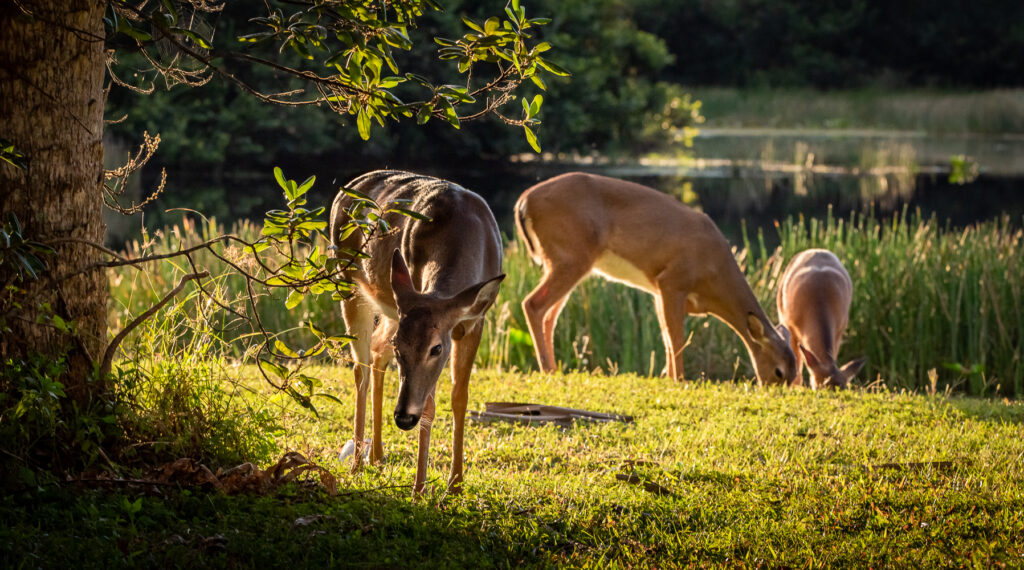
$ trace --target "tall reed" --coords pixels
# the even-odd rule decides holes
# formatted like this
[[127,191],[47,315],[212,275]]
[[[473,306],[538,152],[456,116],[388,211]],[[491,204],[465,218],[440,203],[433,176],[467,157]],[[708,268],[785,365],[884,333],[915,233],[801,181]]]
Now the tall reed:
[[[881,380],[891,387],[925,390],[948,389],[976,394],[1024,396],[1024,366],[1020,357],[1024,336],[1024,233],[1005,218],[957,230],[906,211],[882,220],[871,214],[837,218],[830,213],[823,219],[792,218],[777,225],[780,246],[769,251],[761,234],[733,249],[737,260],[769,316],[774,319],[777,282],[786,262],[803,249],[820,246],[831,250],[844,262],[854,281],[854,301],[840,359],[866,355],[869,360],[859,382]],[[597,278],[587,278],[576,288],[562,313],[555,334],[556,356],[565,369],[659,374],[664,366],[664,351],[651,297],[643,292]],[[494,308],[488,313],[484,340],[477,356],[481,366],[505,369],[536,370],[536,363],[520,302],[537,285],[541,272],[515,240],[507,246],[505,264],[506,279]],[[686,376],[719,379],[748,378],[754,375],[746,351],[734,333],[716,318],[688,318],[689,343],[684,351]],[[189,268],[183,260],[154,262],[146,272],[125,268],[110,271],[114,302],[110,327],[116,330],[159,298]],[[311,319],[331,334],[345,330],[337,304],[326,295],[308,297],[291,312],[284,307],[284,298],[262,298],[257,308],[267,329],[283,333],[292,343],[301,345],[303,333],[297,327]],[[171,251],[200,242],[224,230],[213,223],[195,224],[186,222],[150,237],[147,243],[131,245],[128,255]],[[207,288],[221,301],[246,311],[237,301],[244,293],[244,283],[209,254],[200,253],[195,261],[214,275]],[[223,338],[236,343],[238,357],[244,353],[248,331],[227,311],[220,311],[215,329]],[[260,228],[243,221],[232,232],[248,239],[255,236]],[[245,262],[240,251],[228,253]]]
[[[1024,395],[1024,365],[1021,361],[1021,345],[1024,340],[1024,250],[1022,232],[1005,219],[954,230],[906,211],[882,221],[870,214],[840,219],[829,213],[825,219],[790,218],[777,226],[781,245],[769,252],[762,235],[733,252],[765,310],[774,320],[777,283],[786,262],[799,251],[816,246],[836,252],[851,274],[855,289],[849,324],[840,358],[867,355],[869,360],[860,382],[881,380],[891,387],[926,390],[947,388],[977,394]],[[657,374],[664,365],[663,347],[650,296],[615,283],[591,277],[580,284],[563,310],[555,336],[556,358],[567,368]],[[536,366],[520,302],[539,281],[540,273],[517,242],[509,246],[505,266],[507,277],[495,309],[490,313],[480,359],[483,365],[535,370]],[[687,376],[723,379],[753,376],[745,349],[734,333],[718,320],[691,317],[687,321],[689,343],[684,352]],[[928,374],[934,369],[935,385]]]

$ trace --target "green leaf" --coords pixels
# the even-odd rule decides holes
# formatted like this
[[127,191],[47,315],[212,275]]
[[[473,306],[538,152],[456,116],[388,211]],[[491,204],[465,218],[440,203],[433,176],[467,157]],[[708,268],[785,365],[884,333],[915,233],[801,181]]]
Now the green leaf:
[[297,290],[293,290],[289,292],[286,300],[285,305],[288,310],[293,309],[300,304],[304,297],[304,294]]
[[184,28],[176,27],[171,27],[170,31],[186,36],[203,49],[212,49],[210,43],[201,36],[193,31]]
[[287,191],[288,187],[285,179],[283,174],[283,170],[279,167],[275,166],[273,172],[275,179],[279,185],[283,190]]
[[446,99],[442,99],[442,107],[443,105],[446,120],[456,129],[460,129],[460,121],[457,113],[452,104]]
[[118,20],[117,31],[139,41],[147,41],[153,39],[150,34],[135,28],[126,20],[122,18]]
[[531,75],[530,77],[531,81],[541,89],[546,91],[547,88],[545,83],[541,77],[536,75]]
[[536,60],[537,64],[548,71],[556,75],[561,76],[570,76],[571,74],[568,70],[554,63],[539,57]]
[[540,110],[541,106],[543,102],[543,95],[537,94],[533,99],[530,105],[529,110],[529,116],[534,116],[538,114]]
[[418,111],[416,116],[416,120],[417,124],[421,125],[427,123],[430,119],[432,110],[432,106],[428,104],[424,104]]
[[340,399],[333,395],[321,392],[313,394],[314,396],[328,399],[340,405],[345,405]]
[[179,18],[179,14],[174,4],[173,0],[161,0],[162,3],[167,10],[172,19],[172,22],[176,23]]
[[287,369],[271,361],[264,358],[260,358],[258,364],[265,372],[268,370],[274,375],[280,378],[283,378],[287,377]]
[[509,342],[514,345],[533,348],[532,338],[530,334],[522,330],[515,327],[509,327],[508,332]]
[[368,140],[370,138],[371,122],[371,118],[368,114],[365,108],[360,108],[357,115],[357,125],[360,137],[364,140]]
[[529,126],[524,125],[524,129],[526,137],[528,142],[535,152],[540,153],[541,149],[535,134]]
[[357,190],[345,187],[341,187],[340,190],[350,197],[356,198],[365,201],[373,203],[373,201],[371,197]]
[[317,337],[322,339],[325,335],[325,333],[316,327],[312,322],[308,322],[307,325],[311,332]]
[[282,354],[293,358],[297,358],[298,354],[287,346],[280,340],[275,340],[274,343],[275,349]]
[[305,194],[314,184],[316,179],[315,174],[306,179],[296,190],[295,196],[299,197]]
[[395,212],[416,219],[430,222],[433,219],[423,214],[407,209],[399,207],[394,207],[387,210],[389,212]]

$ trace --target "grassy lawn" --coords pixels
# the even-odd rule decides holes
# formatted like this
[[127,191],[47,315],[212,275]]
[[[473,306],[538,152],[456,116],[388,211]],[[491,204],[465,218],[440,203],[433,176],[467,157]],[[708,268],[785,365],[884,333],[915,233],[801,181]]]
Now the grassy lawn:
[[[470,410],[482,410],[486,401],[536,402],[634,415],[634,423],[576,424],[570,428],[471,422],[467,429],[467,486],[461,497],[442,494],[450,453],[450,416],[447,393],[439,393],[439,420],[435,423],[430,492],[417,500],[410,498],[415,437],[388,424],[384,429],[386,463],[352,476],[334,457],[350,433],[350,409],[324,403],[321,421],[251,380],[251,368],[225,371],[258,390],[253,399],[280,418],[279,452],[297,450],[337,472],[342,493],[334,498],[312,485],[292,485],[270,496],[232,496],[206,491],[47,490],[0,498],[0,565],[5,567],[232,566],[500,567],[564,565],[581,567],[772,566],[1016,566],[1024,562],[1024,407],[1018,403],[864,390],[836,393],[761,388],[743,383],[675,383],[666,379],[633,376],[551,375],[477,371],[470,390]],[[351,372],[330,367],[316,372],[336,386],[342,401],[352,402]],[[631,473],[668,491],[660,494],[615,477]],[[392,372],[385,403],[386,418],[397,390]]]

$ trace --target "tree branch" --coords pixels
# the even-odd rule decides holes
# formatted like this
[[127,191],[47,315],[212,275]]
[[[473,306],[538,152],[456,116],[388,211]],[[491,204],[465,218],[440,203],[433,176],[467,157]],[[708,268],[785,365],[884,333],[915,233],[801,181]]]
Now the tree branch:
[[183,276],[177,285],[156,304],[130,323],[116,335],[106,349],[100,368],[100,376],[104,377],[109,376],[114,355],[117,349],[129,333],[145,321],[151,317],[165,305],[182,290],[189,281],[201,279],[209,276],[209,271],[203,271],[199,273],[193,273]]

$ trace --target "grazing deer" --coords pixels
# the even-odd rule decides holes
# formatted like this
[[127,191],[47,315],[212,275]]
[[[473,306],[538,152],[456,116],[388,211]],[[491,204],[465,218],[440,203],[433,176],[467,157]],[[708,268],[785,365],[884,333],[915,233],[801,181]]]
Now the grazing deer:
[[805,363],[810,371],[812,388],[825,387],[847,388],[849,382],[863,366],[866,361],[863,357],[852,361],[839,368],[835,360],[847,325],[853,290],[850,276],[840,261],[832,252],[822,249],[808,249],[796,255],[787,266],[780,281],[777,297],[777,305],[780,321],[790,331],[792,348],[798,359],[798,375],[793,385],[803,385],[802,364]]
[[657,314],[666,351],[668,376],[678,379],[684,378],[682,351],[686,341],[684,322],[687,314],[713,314],[732,328],[745,344],[760,382],[768,384],[788,383],[796,374],[795,360],[784,331],[772,327],[745,279],[724,236],[705,214],[695,211],[661,192],[627,181],[585,173],[567,173],[528,188],[514,206],[517,229],[532,259],[543,266],[542,282],[524,299],[523,306],[542,371],[556,370],[552,335],[559,314],[574,286],[592,271],[655,295]]
[[471,369],[481,338],[484,312],[494,303],[502,280],[502,243],[492,211],[481,197],[451,182],[400,171],[374,171],[356,178],[347,185],[384,205],[403,199],[412,201],[407,208],[430,218],[423,221],[392,212],[384,216],[392,231],[369,240],[358,231],[342,239],[340,233],[350,218],[345,209],[353,199],[341,191],[332,206],[330,237],[337,248],[361,249],[370,257],[356,262],[346,275],[360,285],[358,293],[341,303],[348,332],[357,338],[351,343],[357,392],[354,425],[354,471],[361,467],[367,388],[373,376],[371,463],[382,462],[381,417],[383,382],[386,369],[393,357],[397,359],[401,384],[394,414],[395,424],[404,431],[420,425],[414,492],[419,494],[424,488],[431,428],[435,411],[434,396],[436,383],[450,354],[452,358],[453,453],[448,490],[459,492],[463,477],[463,432]]

